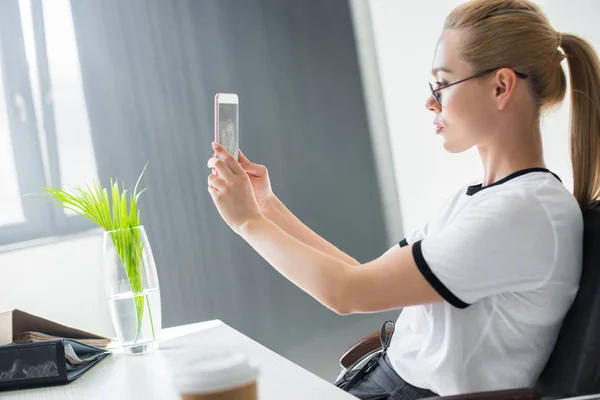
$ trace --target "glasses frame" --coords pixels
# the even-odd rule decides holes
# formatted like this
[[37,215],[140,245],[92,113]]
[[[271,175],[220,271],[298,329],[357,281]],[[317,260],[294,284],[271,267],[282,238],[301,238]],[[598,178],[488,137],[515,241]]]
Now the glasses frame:
[[[497,67],[495,68],[487,69],[479,72],[469,77],[462,79],[458,81],[447,84],[436,89],[435,90],[431,82],[429,82],[429,86],[431,91],[432,96],[439,107],[442,108],[441,100],[438,97],[438,93],[442,90],[447,88],[469,80],[478,78],[486,75],[497,70],[507,67]],[[519,79],[527,79],[529,75],[513,70]]]

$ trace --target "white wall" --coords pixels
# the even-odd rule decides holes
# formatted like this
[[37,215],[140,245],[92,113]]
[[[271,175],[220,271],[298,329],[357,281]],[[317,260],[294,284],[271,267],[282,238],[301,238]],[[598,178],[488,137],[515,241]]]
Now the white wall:
[[[433,115],[423,107],[429,92],[427,83],[430,79],[431,63],[437,40],[448,12],[462,1],[455,0],[432,0],[420,2],[406,2],[394,0],[369,0],[375,49],[378,57],[380,75],[386,112],[405,234],[419,228],[432,215],[443,200],[468,181],[480,178],[482,173],[479,157],[475,149],[459,155],[453,155],[446,153],[433,129]],[[600,50],[600,32],[597,27],[597,17],[600,13],[600,2],[589,0],[540,0],[539,3],[556,29],[581,35]],[[546,119],[543,124],[546,165],[560,176],[567,187],[572,188],[572,174],[568,152],[568,97],[562,108]]]
[[108,309],[108,303],[105,296],[102,275],[102,248],[103,240],[101,234],[68,239],[49,244],[0,253],[0,311],[16,308],[80,329],[103,335],[115,336]]

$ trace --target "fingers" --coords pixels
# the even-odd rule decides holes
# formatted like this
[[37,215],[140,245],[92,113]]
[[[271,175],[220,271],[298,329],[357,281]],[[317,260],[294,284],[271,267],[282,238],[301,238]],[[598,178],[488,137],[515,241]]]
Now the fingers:
[[219,176],[226,180],[231,180],[235,174],[231,170],[228,164],[219,158],[213,158],[215,157],[209,159],[206,166],[213,169],[213,174],[215,174],[215,170],[217,171]]
[[214,201],[215,201],[219,198],[220,192],[215,188],[209,184],[208,186],[208,190],[210,194]]
[[224,191],[226,187],[226,183],[221,179],[217,176],[212,174],[208,176],[208,183],[209,189],[214,189],[220,192]]
[[219,144],[217,142],[213,142],[212,145],[218,157],[224,159],[232,173],[236,175],[245,174],[244,170],[242,168],[238,162],[233,156],[233,155],[226,150]]

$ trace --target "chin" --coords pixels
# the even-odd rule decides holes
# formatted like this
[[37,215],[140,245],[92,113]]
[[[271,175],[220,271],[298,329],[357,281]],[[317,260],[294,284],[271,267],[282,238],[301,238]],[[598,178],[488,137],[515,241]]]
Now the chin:
[[443,140],[443,146],[446,151],[453,154],[461,153],[466,151],[472,147],[456,141],[450,140],[446,137],[444,135]]

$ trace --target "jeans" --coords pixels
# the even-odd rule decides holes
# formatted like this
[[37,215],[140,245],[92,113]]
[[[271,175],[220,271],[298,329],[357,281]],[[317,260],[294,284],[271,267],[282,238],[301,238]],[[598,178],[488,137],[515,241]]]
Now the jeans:
[[437,396],[437,394],[429,390],[416,387],[406,382],[395,372],[390,363],[387,355],[385,355],[378,360],[378,365],[372,370],[351,389],[349,393],[363,400],[414,400]]

